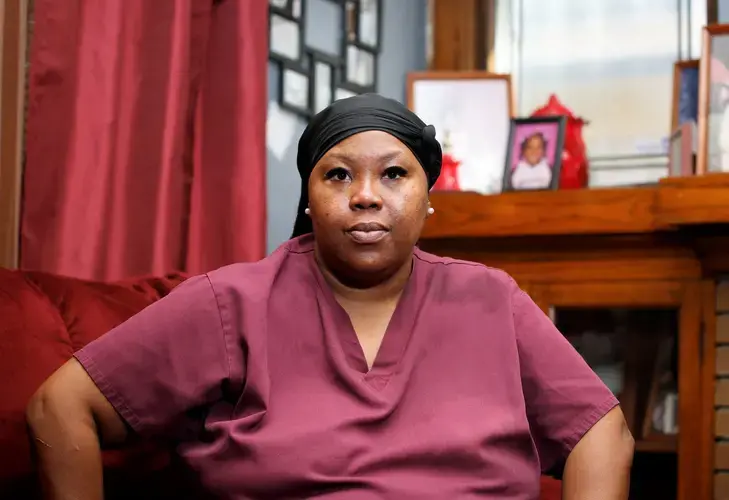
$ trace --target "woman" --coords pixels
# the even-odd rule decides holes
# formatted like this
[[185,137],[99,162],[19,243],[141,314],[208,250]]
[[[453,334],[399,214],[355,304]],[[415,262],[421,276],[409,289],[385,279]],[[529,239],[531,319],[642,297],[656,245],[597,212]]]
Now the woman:
[[432,129],[397,102],[372,94],[337,101],[314,118],[300,140],[297,163],[302,179],[302,194],[294,237],[261,262],[232,265],[186,281],[168,296],[82,350],[41,387],[27,410],[45,479],[52,498],[97,499],[102,495],[99,443],[118,444],[133,434],[165,436],[177,441],[179,453],[210,493],[220,498],[437,499],[537,499],[540,471],[564,464],[565,499],[625,499],[633,446],[617,401],[537,307],[505,273],[478,264],[435,257],[414,247],[427,216],[433,213],[427,196],[440,171],[441,151]]

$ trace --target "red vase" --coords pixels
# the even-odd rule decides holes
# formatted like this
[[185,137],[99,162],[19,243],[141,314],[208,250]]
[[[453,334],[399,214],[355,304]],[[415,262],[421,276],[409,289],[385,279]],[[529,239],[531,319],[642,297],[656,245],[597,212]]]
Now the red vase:
[[531,116],[535,117],[542,116],[566,116],[567,120],[559,183],[559,189],[577,189],[587,187],[589,179],[587,153],[585,144],[582,135],[583,126],[589,123],[581,118],[575,116],[570,109],[563,105],[553,93],[549,98],[546,105],[534,111]]
[[461,162],[456,160],[448,153],[443,153],[442,160],[442,164],[440,176],[434,185],[432,190],[443,191],[456,191],[460,190],[458,178],[458,168]]

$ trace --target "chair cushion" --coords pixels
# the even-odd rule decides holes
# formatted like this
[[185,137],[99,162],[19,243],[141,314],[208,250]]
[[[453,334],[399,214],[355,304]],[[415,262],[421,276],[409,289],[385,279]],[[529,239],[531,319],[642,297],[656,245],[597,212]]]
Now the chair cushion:
[[[30,443],[25,421],[25,408],[31,396],[44,380],[72,356],[74,352],[124,321],[163,296],[186,278],[178,274],[160,278],[148,277],[107,284],[60,277],[49,273],[0,270],[0,380],[10,381],[0,398],[0,497],[32,498],[36,481],[32,467]],[[135,442],[119,450],[104,451],[106,491],[134,491],[136,486],[143,484],[150,495],[158,494],[148,487],[170,463],[171,457],[166,447],[150,442]]]

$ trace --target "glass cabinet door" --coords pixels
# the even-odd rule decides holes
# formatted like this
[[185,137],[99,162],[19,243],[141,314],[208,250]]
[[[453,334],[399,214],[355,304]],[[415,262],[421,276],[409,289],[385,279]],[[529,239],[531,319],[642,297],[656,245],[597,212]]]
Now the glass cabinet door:
[[700,298],[695,287],[681,283],[663,282],[624,283],[608,283],[531,285],[527,290],[596,373],[619,399],[628,424],[636,441],[636,451],[631,480],[631,499],[694,500],[700,467],[690,461],[698,462],[701,428],[697,410],[700,406]]

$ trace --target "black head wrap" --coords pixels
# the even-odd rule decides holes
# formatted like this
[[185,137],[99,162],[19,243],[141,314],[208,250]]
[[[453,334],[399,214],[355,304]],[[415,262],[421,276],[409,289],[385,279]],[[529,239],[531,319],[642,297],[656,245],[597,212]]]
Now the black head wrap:
[[431,125],[427,125],[414,113],[397,101],[375,94],[364,94],[339,100],[314,116],[300,138],[298,147],[297,166],[301,179],[301,194],[292,238],[313,231],[310,218],[304,212],[309,203],[308,194],[308,181],[313,168],[329,149],[350,136],[366,131],[376,130],[386,132],[398,139],[410,149],[425,171],[430,189],[439,177],[442,161],[442,153],[440,145],[435,137],[435,128]]

